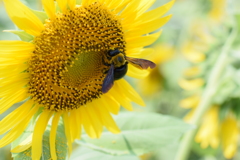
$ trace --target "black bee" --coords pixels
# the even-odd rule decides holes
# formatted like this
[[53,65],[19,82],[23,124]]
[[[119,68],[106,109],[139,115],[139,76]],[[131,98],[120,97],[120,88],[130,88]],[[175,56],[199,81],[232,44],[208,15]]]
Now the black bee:
[[152,70],[155,66],[156,68],[156,64],[148,60],[135,58],[128,57],[123,54],[119,49],[114,49],[116,50],[111,50],[108,52],[108,56],[111,63],[110,68],[108,71],[106,76],[103,82],[102,88],[102,92],[105,93],[106,93],[112,88],[114,81],[120,79],[126,75],[128,68],[128,63],[129,63],[136,67],[140,69],[148,69],[149,66]]

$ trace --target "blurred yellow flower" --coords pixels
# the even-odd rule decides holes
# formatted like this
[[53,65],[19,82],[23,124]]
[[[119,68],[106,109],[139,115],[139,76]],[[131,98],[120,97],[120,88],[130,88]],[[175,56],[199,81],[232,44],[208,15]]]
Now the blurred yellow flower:
[[157,67],[151,70],[151,71],[148,75],[148,76],[143,79],[140,80],[138,84],[139,85],[139,89],[142,94],[146,96],[148,96],[152,95],[157,92],[161,90],[162,85],[163,77],[159,68],[161,64],[172,58],[172,57],[174,53],[174,49],[171,45],[165,44],[158,44],[153,47],[154,49],[154,54],[152,54],[147,58],[157,64]]
[[197,47],[197,44],[194,44],[194,46],[192,42],[188,42],[188,43],[184,45],[183,50],[184,51],[182,51],[185,56],[189,61],[193,63],[197,63],[201,62],[205,60],[205,54],[200,51],[199,51],[194,48],[195,46],[196,45]]
[[182,52],[183,54],[190,62],[195,63],[199,63],[204,61],[206,57],[205,53],[209,48],[212,42],[213,44],[214,39],[209,32],[207,28],[206,21],[200,20],[196,21],[194,21],[190,28],[190,36],[187,42],[184,43],[182,48]]
[[179,82],[180,87],[184,89],[185,90],[194,90],[198,89],[203,86],[205,82],[204,81],[202,78],[198,78],[189,80],[185,79],[181,79]]
[[197,106],[199,103],[200,99],[199,95],[194,95],[189,97],[188,97],[180,101],[180,106],[183,108],[190,109],[188,108],[193,108],[197,107]]
[[211,1],[211,5],[212,5],[211,9],[209,13],[210,18],[217,22],[221,21],[221,19],[222,21],[225,14],[226,8],[226,0],[209,0]]
[[236,119],[233,115],[229,114],[226,119],[225,118],[221,125],[220,135],[224,153],[224,156],[229,159],[231,159],[235,154],[237,150],[238,146],[239,134],[239,130],[238,123]]
[[200,144],[202,148],[206,148],[209,146],[213,147],[211,148],[216,148],[218,147],[220,143],[219,136],[220,129],[219,122],[219,113],[218,115],[219,106],[212,106],[208,112],[205,115],[202,121],[202,124],[199,129],[197,135],[196,133],[195,141],[199,143],[201,143]]
[[184,72],[184,76],[189,77],[195,77],[201,73],[201,70],[199,66],[195,66],[191,67],[185,70]]

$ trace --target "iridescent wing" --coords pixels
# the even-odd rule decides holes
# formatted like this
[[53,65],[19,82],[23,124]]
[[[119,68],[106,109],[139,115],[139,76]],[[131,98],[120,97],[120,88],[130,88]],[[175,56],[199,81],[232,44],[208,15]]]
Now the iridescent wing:
[[156,64],[151,61],[143,59],[136,58],[126,57],[126,58],[128,61],[129,62],[134,66],[140,69],[148,69],[149,66],[151,69],[152,69],[156,67]]
[[102,88],[102,92],[105,93],[106,93],[112,88],[114,81],[114,66],[112,63],[111,66],[103,82]]

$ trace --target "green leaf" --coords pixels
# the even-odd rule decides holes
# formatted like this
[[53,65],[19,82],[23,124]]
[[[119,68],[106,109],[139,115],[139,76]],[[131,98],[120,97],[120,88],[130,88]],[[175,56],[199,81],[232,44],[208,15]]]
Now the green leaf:
[[219,113],[220,120],[222,120],[226,119],[226,118],[229,114],[230,113],[236,114],[235,115],[237,119],[240,119],[240,106],[239,108],[240,102],[240,98],[238,97],[236,98],[230,98],[223,103],[220,108],[220,115]]
[[[240,35],[240,14],[239,13],[234,15],[234,19],[236,24],[236,29],[238,30],[237,35],[238,33],[237,37],[239,37]],[[238,38],[236,38],[234,44],[233,43],[234,49],[236,45],[238,49],[239,47],[240,39]]]
[[223,103],[220,107],[219,113],[219,117],[220,121],[223,121],[229,113],[229,112],[231,108],[230,103],[229,105],[229,100],[227,100],[227,101]]
[[29,34],[24,31],[16,30],[5,30],[5,32],[9,32],[18,35],[16,36],[20,36],[18,37],[23,41],[29,42],[32,41],[34,37],[33,36]]
[[45,20],[49,18],[48,17],[46,13],[46,12],[43,11],[31,10],[40,20],[42,23],[45,23]]
[[209,146],[208,147],[203,149],[204,148],[201,148],[200,144],[195,142],[196,141],[193,141],[192,148],[195,153],[202,156],[211,155],[216,155],[220,148],[215,148],[215,149]]
[[240,120],[240,106],[239,108],[240,104],[240,98],[232,98],[232,111],[235,115],[238,120]]
[[[60,124],[58,127],[56,137],[56,151],[58,159],[66,159],[67,155],[68,148],[67,145],[67,140],[64,133],[64,128],[63,124]],[[51,127],[52,126],[48,126],[46,131],[44,132],[43,139],[43,148],[41,160],[51,159],[50,151],[49,138]],[[31,160],[31,146],[30,148],[23,152],[19,153],[15,153],[13,154],[14,160]],[[20,141],[16,141],[15,143],[19,142],[18,143],[19,145]],[[24,134],[28,133],[30,132],[26,132]],[[24,135],[20,136],[23,137]]]
[[[214,104],[218,104],[220,105],[224,103],[230,98],[235,97],[237,93],[236,91],[238,91],[238,84],[235,82],[234,81],[233,77],[236,77],[237,75],[237,71],[234,67],[230,66],[226,66],[224,72],[221,77],[221,78],[218,82],[218,86],[219,86],[216,92],[217,94],[214,96],[213,101]],[[239,96],[238,94],[237,97]]]
[[187,131],[192,127],[182,121],[172,117],[153,113],[127,112],[129,113],[123,113],[115,117],[117,123],[121,130],[121,134],[113,134],[109,132],[105,131],[102,135],[100,139],[91,139],[86,135],[82,135],[82,140],[76,141],[80,144],[105,153],[115,155],[124,155],[128,154],[141,155],[165,146],[175,141],[179,140],[183,133]]
[[238,29],[239,32],[240,30],[240,14],[236,14],[234,15],[235,17]]
[[94,150],[84,147],[77,147],[73,152],[70,158],[70,160],[141,160],[135,155],[125,155],[117,156],[106,154],[105,153]]

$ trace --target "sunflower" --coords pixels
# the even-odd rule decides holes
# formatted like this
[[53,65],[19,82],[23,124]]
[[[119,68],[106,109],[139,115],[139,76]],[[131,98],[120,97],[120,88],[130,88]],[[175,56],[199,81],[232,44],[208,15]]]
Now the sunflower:
[[118,114],[121,105],[128,110],[132,110],[131,101],[144,107],[144,102],[133,88],[122,78],[125,74],[137,78],[143,77],[149,70],[139,70],[155,66],[152,62],[142,59],[137,59],[151,53],[151,49],[143,48],[153,43],[160,35],[162,31],[155,31],[170,19],[171,15],[161,18],[173,5],[173,1],[153,10],[147,11],[155,1],[133,0],[83,0],[79,5],[77,0],[42,0],[44,12],[34,11],[25,6],[18,0],[3,0],[7,12],[11,19],[21,31],[8,31],[20,35],[23,41],[0,41],[0,90],[0,113],[2,114],[14,104],[23,101],[22,105],[13,111],[0,122],[0,133],[5,135],[0,141],[0,147],[5,146],[19,137],[27,127],[32,118],[34,122],[34,128],[30,145],[14,148],[11,152],[21,152],[32,145],[32,159],[40,159],[42,151],[42,137],[48,123],[52,124],[49,138],[51,159],[57,159],[55,148],[56,131],[59,121],[63,121],[65,132],[68,142],[69,152],[71,152],[71,145],[74,139],[81,139],[81,127],[92,138],[100,138],[104,126],[113,133],[120,133],[119,129],[110,114]]

